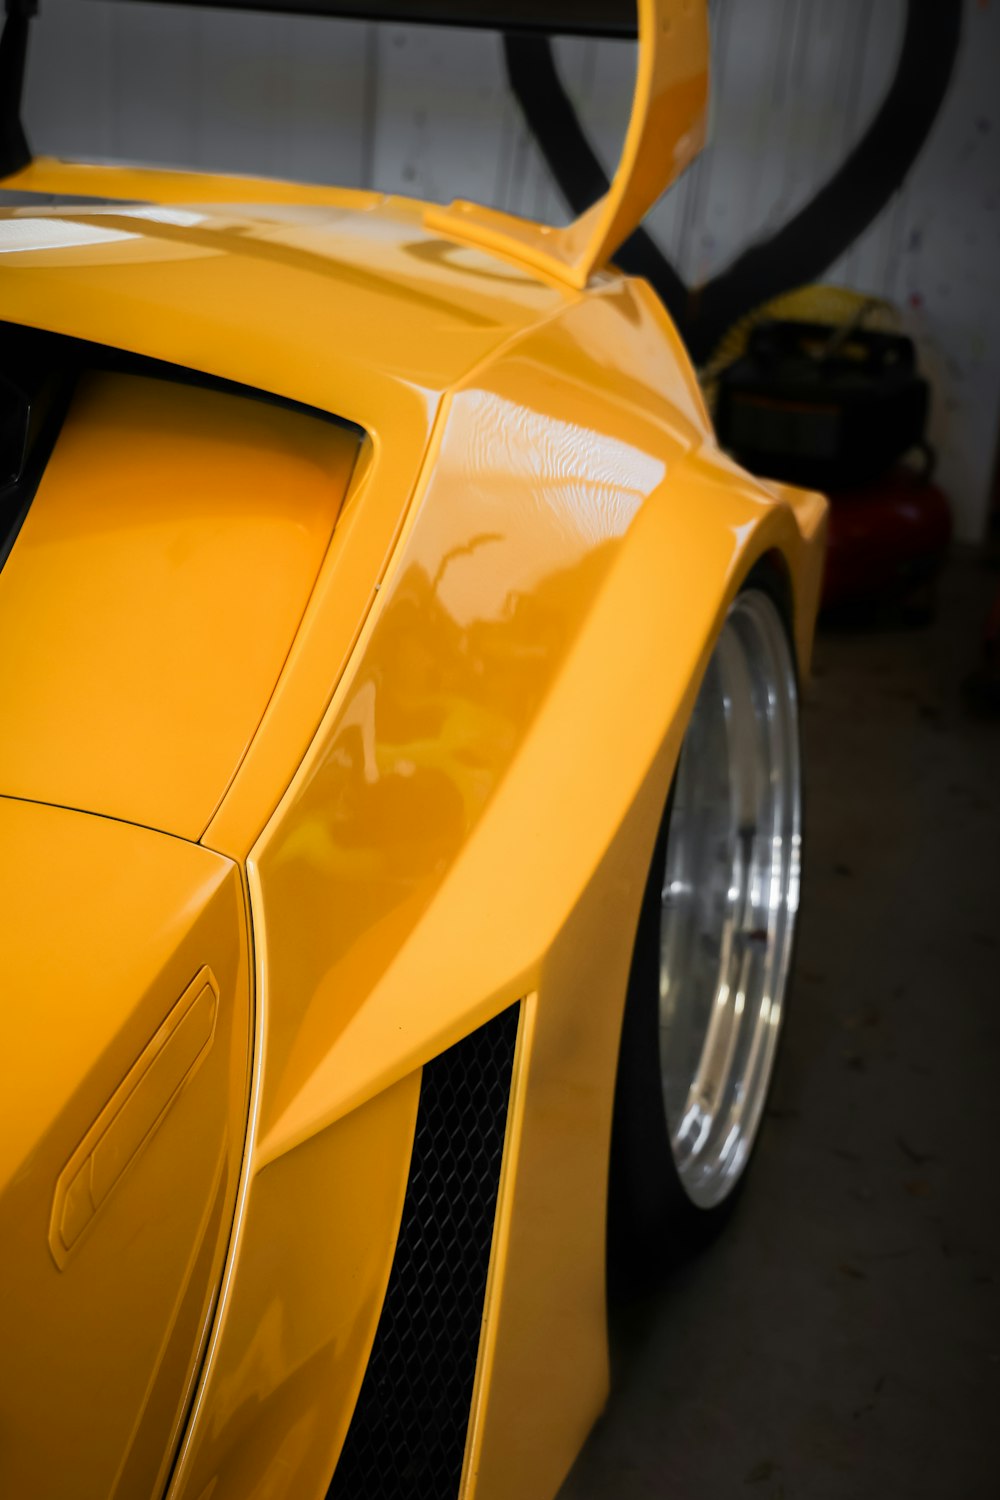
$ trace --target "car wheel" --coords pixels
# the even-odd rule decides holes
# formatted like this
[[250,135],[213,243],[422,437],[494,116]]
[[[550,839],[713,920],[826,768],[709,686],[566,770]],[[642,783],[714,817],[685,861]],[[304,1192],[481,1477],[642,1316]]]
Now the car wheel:
[[730,608],[714,648],[689,722],[650,869],[637,934],[620,1047],[612,1144],[609,1244],[612,1289],[705,1242],[725,1221],[745,1178],[767,1102],[785,1013],[800,886],[802,795],[796,672],[787,626],[771,573],[756,571]]

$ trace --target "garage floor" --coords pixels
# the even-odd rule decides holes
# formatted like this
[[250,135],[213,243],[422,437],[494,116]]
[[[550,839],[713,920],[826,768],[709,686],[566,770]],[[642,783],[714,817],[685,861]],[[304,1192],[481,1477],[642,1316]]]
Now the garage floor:
[[617,1313],[612,1330],[616,1387],[608,1409],[562,1492],[561,1500],[713,1500],[746,1495],[747,1500],[996,1500],[1000,1493],[1000,723],[979,723],[964,712],[959,683],[976,662],[979,637],[998,575],[971,558],[957,560],[944,580],[934,626],[920,631],[894,624],[822,634],[804,709],[808,780],[806,880],[795,991],[774,1098],[748,1193],[726,1235],[700,1262],[674,1274],[659,1294]]

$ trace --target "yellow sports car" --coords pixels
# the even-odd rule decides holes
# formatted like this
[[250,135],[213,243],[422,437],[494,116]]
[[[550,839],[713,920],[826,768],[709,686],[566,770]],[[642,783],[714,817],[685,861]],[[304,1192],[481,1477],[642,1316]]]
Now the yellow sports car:
[[[31,158],[16,113],[31,3],[11,0],[0,57],[0,852],[0,1112],[0,1494],[13,1500],[389,1500],[551,1500],[607,1396],[607,1229],[619,1276],[713,1232],[741,1184],[759,1127],[781,1027],[798,898],[801,835],[796,683],[807,668],[820,575],[825,505],[821,497],[752,479],[720,454],[686,352],[650,286],[614,270],[613,252],[702,143],[709,52],[703,0],[640,0],[636,103],[610,193],[568,228],[549,228],[461,202],[447,208],[356,191]],[[424,19],[456,17],[446,0],[385,7]],[[508,4],[512,22],[560,8]]]

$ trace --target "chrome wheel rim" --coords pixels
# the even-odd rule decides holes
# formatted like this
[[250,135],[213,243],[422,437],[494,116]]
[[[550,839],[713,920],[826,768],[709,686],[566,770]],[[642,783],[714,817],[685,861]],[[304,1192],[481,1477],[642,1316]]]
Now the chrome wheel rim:
[[800,884],[801,794],[796,679],[788,638],[777,609],[767,592],[751,589],[739,594],[728,614],[705,675],[683,745],[676,774],[661,887],[659,1028],[662,1089],[672,1154],[682,1186],[694,1204],[707,1210],[725,1200],[743,1173],[758,1130],[770,1082],[782,1022]]

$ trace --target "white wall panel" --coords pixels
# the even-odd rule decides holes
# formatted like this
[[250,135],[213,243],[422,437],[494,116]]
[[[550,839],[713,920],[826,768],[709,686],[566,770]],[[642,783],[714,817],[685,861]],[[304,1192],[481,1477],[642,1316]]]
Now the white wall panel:
[[374,46],[377,28],[363,23],[152,5],[122,5],[103,0],[42,0],[30,50],[26,110],[30,138],[36,151],[186,165],[359,185],[370,175],[375,93]]
[[[193,165],[382,188],[438,201],[468,196],[532,217],[564,223],[566,209],[506,87],[500,42],[489,34],[109,3],[105,0],[43,0],[28,75],[27,123],[36,150]],[[903,0],[712,0],[714,98],[709,148],[650,216],[648,227],[690,286],[718,273],[742,248],[773,231],[807,202],[864,132],[893,76],[905,15]],[[962,536],[979,536],[985,523],[1000,401],[1000,131],[996,82],[1000,65],[1000,6],[966,0],[964,37],[952,91],[908,181],[827,277],[897,301],[935,384],[934,437]],[[618,160],[634,78],[634,49],[627,44],[566,39],[555,44],[559,70],[606,170]]]
[[494,197],[500,172],[499,144],[504,117],[514,114],[501,73],[499,37],[489,32],[462,32],[452,29],[385,26],[378,36],[378,91],[373,179],[379,187],[441,202],[456,196]]

